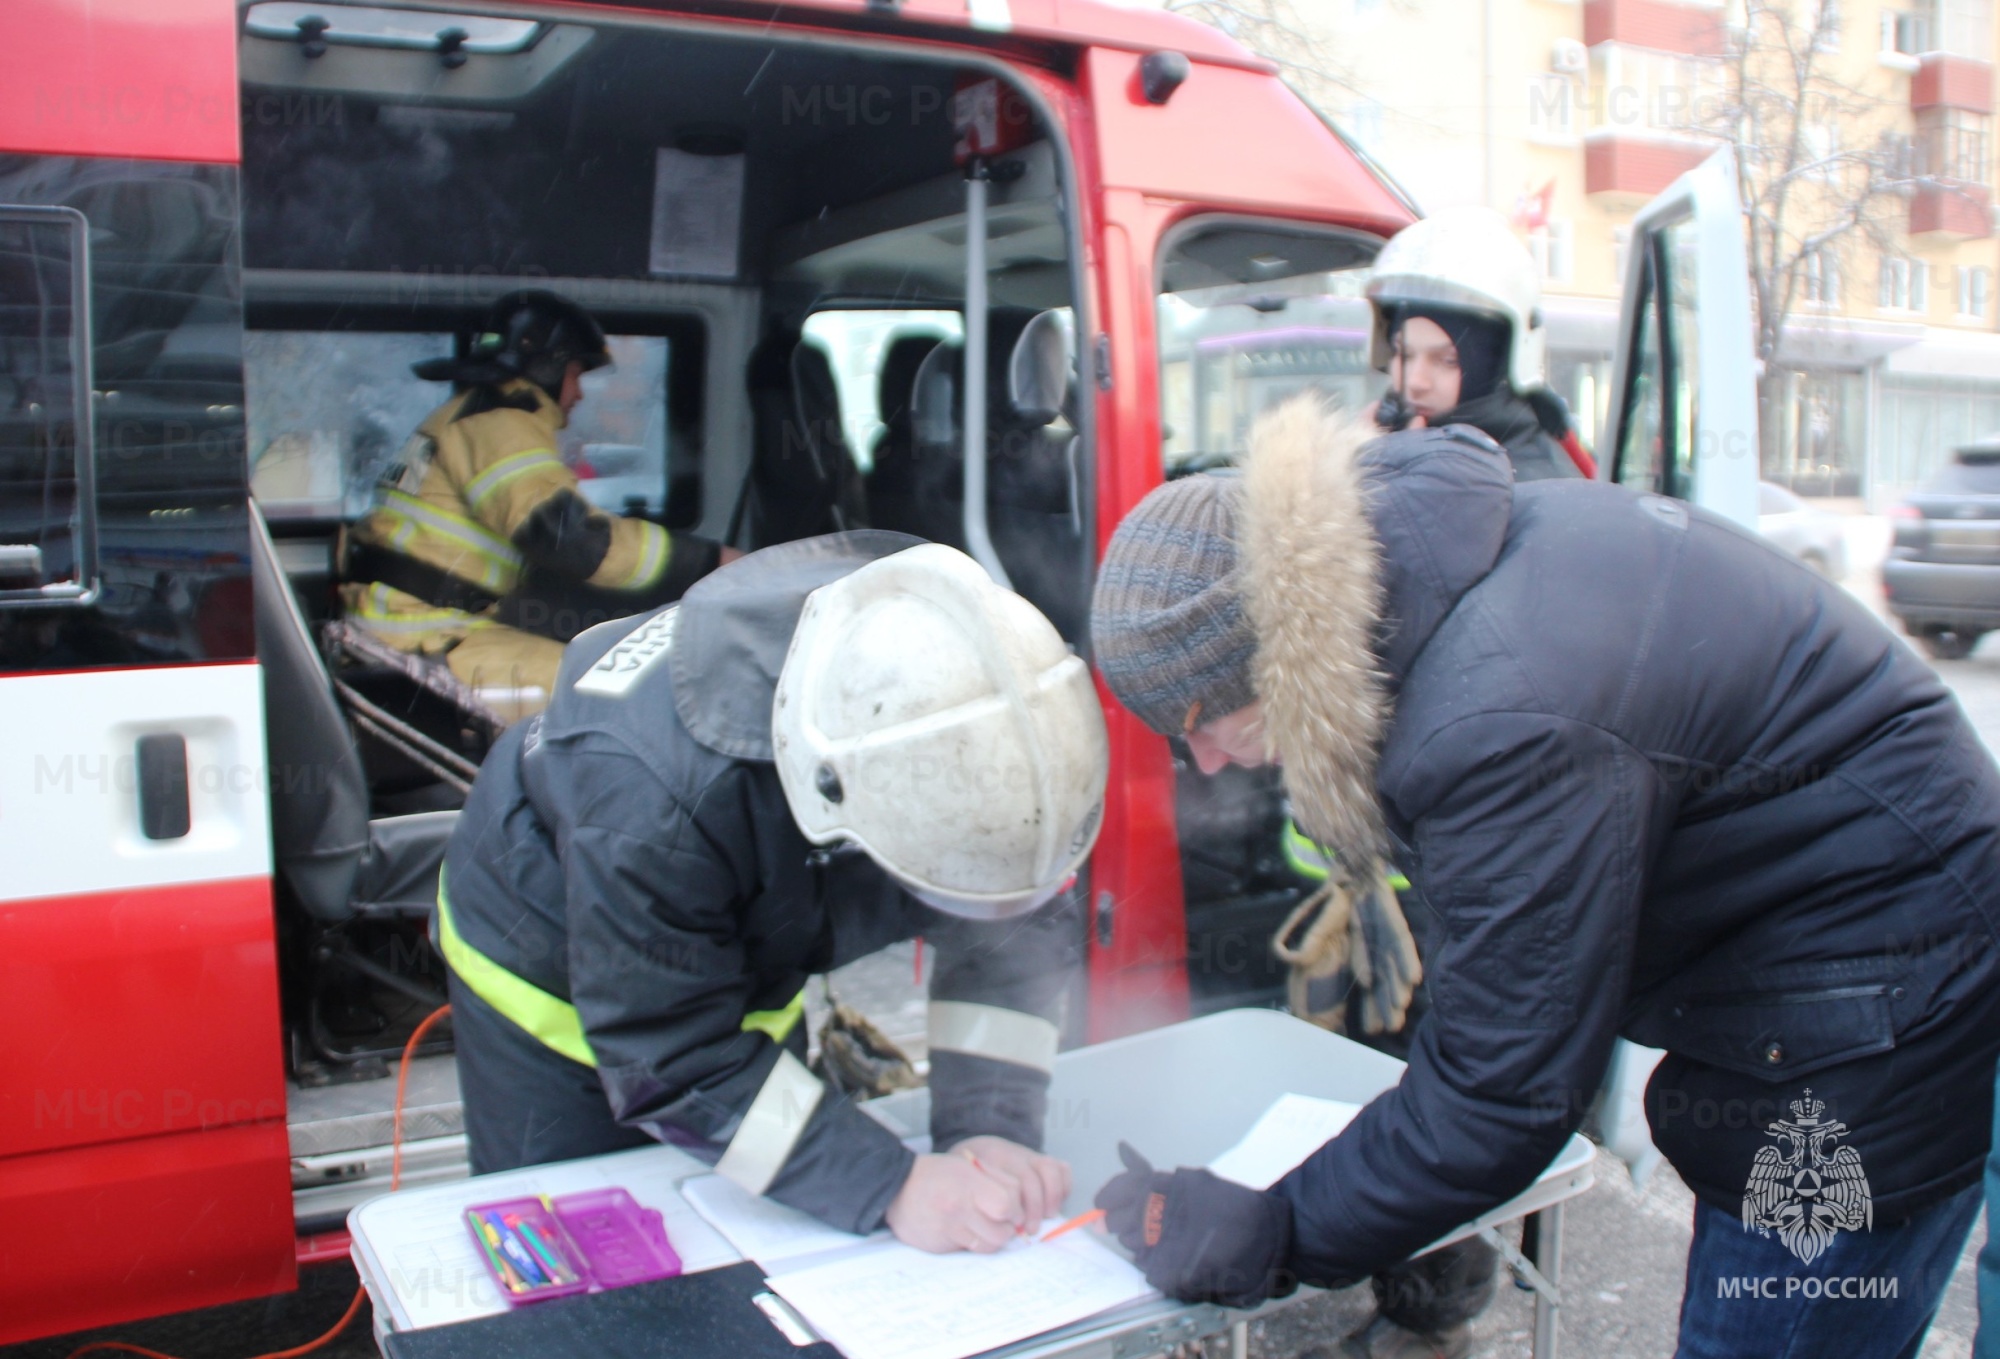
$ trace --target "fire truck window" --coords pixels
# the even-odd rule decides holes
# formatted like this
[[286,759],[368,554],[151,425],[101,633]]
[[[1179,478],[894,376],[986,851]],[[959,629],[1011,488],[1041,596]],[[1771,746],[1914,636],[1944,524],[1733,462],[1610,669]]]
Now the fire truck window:
[[87,409],[88,357],[78,332],[80,324],[82,217],[61,209],[0,207],[0,599],[60,597],[94,573],[89,559],[86,490],[79,480],[89,448],[87,428],[79,449],[79,414]]
[[[410,365],[454,351],[450,333],[254,331],[245,335],[244,359],[252,488],[270,518],[355,519],[369,509],[376,479],[423,420],[450,396],[450,385],[416,378]],[[671,344],[665,336],[610,336],[613,366],[584,376],[584,397],[558,438],[562,456],[578,474],[584,495],[605,511],[661,517],[668,498],[667,377]]]
[[[838,388],[843,432],[862,472],[871,471],[878,446],[895,436],[897,422],[906,421],[911,392],[886,390],[885,382],[900,388],[903,364],[890,365],[891,355],[913,353],[915,345],[899,344],[904,340],[962,343],[963,321],[959,312],[940,310],[828,310],[813,314],[803,325],[803,339],[826,352]],[[915,374],[907,374],[913,387]]]
[[1158,315],[1164,468],[1170,478],[1230,463],[1240,455],[1251,424],[1263,411],[1300,391],[1317,390],[1342,407],[1356,408],[1378,397],[1385,382],[1368,364],[1369,310],[1361,294],[1377,241],[1339,231],[1311,232],[1270,225],[1209,220],[1170,237],[1162,257]]

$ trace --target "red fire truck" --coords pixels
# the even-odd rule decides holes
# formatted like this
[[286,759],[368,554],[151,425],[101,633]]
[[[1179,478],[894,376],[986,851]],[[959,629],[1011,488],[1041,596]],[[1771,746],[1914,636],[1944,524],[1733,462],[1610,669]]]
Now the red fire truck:
[[[1349,400],[1368,396],[1359,283],[1381,240],[1415,218],[1410,201],[1261,61],[1201,24],[1094,0],[438,0],[421,6],[243,0],[13,0],[0,60],[0,1031],[0,1342],[288,1290],[306,1241],[386,1182],[392,1056],[442,987],[424,938],[425,873],[481,750],[523,695],[464,686],[342,624],[334,588],[340,532],[443,388],[411,375],[411,361],[465,350],[492,298],[525,284],[557,289],[604,319],[618,363],[580,409],[566,449],[598,504],[751,547],[832,527],[834,509],[972,548],[1082,646],[1093,565],[1121,514],[1166,474],[1227,458],[1258,406],[1312,380]],[[1282,800],[1267,774],[1187,780],[1171,749],[1113,707],[1108,820],[1089,871],[1087,1041],[1282,992],[1265,940],[1302,890],[1281,856]],[[1732,189],[1725,168],[1698,172],[1636,223],[1611,474],[1730,508],[1755,464],[1742,442],[1749,366]],[[464,1173],[449,1054],[418,1060],[404,1136],[411,1180]]]

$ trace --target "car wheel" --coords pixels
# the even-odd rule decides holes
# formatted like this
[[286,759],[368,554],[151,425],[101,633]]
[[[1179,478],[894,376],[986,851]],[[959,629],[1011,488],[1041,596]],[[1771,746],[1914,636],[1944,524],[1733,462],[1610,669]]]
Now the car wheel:
[[1925,633],[1921,639],[1926,649],[1935,660],[1958,660],[1968,658],[1984,633],[1977,631],[1945,631]]

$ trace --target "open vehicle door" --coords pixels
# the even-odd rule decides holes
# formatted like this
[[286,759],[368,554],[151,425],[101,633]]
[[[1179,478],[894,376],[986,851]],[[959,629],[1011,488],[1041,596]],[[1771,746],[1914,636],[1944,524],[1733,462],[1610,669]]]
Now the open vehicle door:
[[1598,460],[1610,480],[1686,500],[1752,529],[1756,529],[1758,464],[1757,411],[1747,264],[1733,152],[1726,147],[1678,179],[1639,213],[1632,224],[1606,442]]

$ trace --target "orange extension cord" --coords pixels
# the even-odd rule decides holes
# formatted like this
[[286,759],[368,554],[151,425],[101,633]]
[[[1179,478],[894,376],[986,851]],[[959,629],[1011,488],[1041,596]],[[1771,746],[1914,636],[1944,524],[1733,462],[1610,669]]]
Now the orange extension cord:
[[[402,1122],[410,1063],[419,1043],[435,1023],[449,1015],[450,1005],[445,1005],[432,1012],[416,1027],[405,1046],[400,1062],[392,1124],[392,1175],[390,1192],[395,1192],[400,1185],[402,1148]],[[257,1359],[293,1359],[323,1348],[341,1335],[357,1316],[367,1296],[366,1288],[359,1288],[347,1309],[333,1327],[305,1345],[253,1357]],[[94,1352],[118,1352],[141,1356],[145,1359],[177,1359],[160,1352],[124,1342],[102,1341],[84,1345],[71,1353],[68,1359],[75,1359]]]

